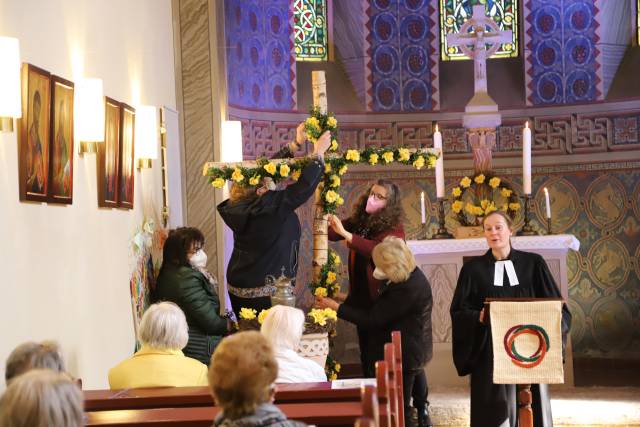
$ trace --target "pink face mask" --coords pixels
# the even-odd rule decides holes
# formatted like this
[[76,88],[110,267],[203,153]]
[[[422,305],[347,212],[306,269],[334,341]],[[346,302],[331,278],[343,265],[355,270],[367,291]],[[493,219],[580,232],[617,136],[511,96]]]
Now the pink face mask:
[[384,207],[387,201],[383,200],[377,200],[374,195],[370,195],[368,199],[367,198],[367,202],[365,210],[368,214],[372,214],[378,211]]

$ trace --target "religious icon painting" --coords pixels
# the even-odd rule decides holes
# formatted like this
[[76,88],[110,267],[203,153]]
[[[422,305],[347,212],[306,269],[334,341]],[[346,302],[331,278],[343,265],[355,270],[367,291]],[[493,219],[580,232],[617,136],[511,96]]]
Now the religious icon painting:
[[24,63],[21,70],[22,100],[22,117],[18,120],[19,126],[18,140],[19,160],[19,200],[24,201],[41,201],[46,202],[48,198],[49,182],[49,147],[50,125],[50,87],[51,78],[50,73],[31,64]]
[[74,134],[73,129],[74,83],[52,74],[51,79],[51,101],[50,150],[49,184],[48,188],[49,202],[68,204],[72,204],[73,188],[73,160]]
[[118,206],[122,208],[133,209],[134,201],[134,138],[135,116],[135,109],[123,103],[120,105],[120,145],[118,189]]
[[120,102],[105,96],[105,132],[103,144],[98,144],[97,157],[97,183],[98,207],[118,207],[118,177],[120,138]]

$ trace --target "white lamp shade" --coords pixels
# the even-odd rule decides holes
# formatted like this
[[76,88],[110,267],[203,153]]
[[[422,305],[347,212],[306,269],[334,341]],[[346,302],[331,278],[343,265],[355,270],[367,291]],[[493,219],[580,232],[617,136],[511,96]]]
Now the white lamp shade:
[[157,110],[155,106],[142,105],[136,107],[135,130],[135,157],[139,159],[158,159],[158,127]]
[[221,162],[240,162],[243,160],[242,145],[242,129],[240,121],[222,121],[221,144]]
[[6,117],[21,118],[21,96],[20,73],[20,66],[19,43],[18,39],[9,37],[0,37],[0,117]]
[[93,142],[97,142],[104,141],[105,123],[105,103],[103,95],[103,83],[101,79],[93,78],[82,78],[75,83],[74,94],[74,120],[75,136],[78,141]]

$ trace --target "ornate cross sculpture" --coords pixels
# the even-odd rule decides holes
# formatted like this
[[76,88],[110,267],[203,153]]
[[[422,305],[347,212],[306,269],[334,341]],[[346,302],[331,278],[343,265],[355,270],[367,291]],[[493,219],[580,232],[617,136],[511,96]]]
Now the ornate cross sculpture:
[[473,150],[474,160],[474,168],[477,173],[490,171],[492,167],[492,158],[491,151],[496,139],[496,127],[501,124],[501,115],[495,102],[488,94],[486,68],[486,60],[497,51],[501,43],[507,43],[512,40],[512,31],[501,31],[497,24],[489,17],[485,15],[485,5],[475,5],[473,9],[473,15],[460,28],[460,33],[447,35],[447,41],[450,46],[458,46],[465,55],[474,60],[474,95],[465,108],[465,113],[463,117],[463,126],[468,129],[468,140]]

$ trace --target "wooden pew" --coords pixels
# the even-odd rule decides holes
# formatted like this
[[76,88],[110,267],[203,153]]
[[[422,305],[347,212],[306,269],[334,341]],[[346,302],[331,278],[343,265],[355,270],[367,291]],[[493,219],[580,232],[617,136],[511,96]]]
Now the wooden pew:
[[379,427],[379,404],[375,386],[364,386],[362,389],[362,406],[363,416],[357,419],[355,425],[357,427]]
[[398,373],[397,377],[398,379],[397,383],[398,387],[398,398],[399,412],[398,410],[399,418],[399,423],[400,427],[404,427],[405,423],[404,402],[403,373],[402,354],[401,335],[401,331],[393,331],[391,335],[393,344],[396,362],[395,366]]
[[384,347],[384,358],[386,363],[389,368],[389,395],[391,411],[393,415],[392,420],[392,427],[404,427],[399,424],[399,411],[403,410],[402,405],[399,405],[398,376],[402,374],[398,372],[395,356],[395,351],[392,343],[387,343]]

